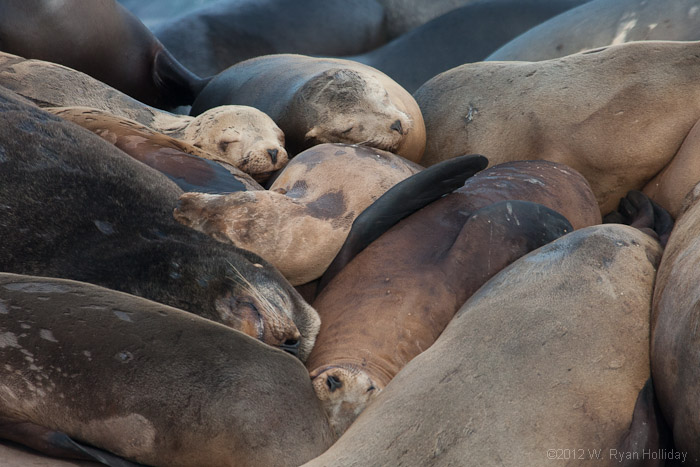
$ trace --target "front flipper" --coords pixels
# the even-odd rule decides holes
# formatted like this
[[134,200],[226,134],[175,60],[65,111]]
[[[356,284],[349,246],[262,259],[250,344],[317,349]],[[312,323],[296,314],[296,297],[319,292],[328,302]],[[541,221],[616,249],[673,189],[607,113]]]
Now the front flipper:
[[632,226],[646,233],[659,241],[663,247],[665,246],[674,224],[673,218],[666,210],[653,201],[646,195],[639,191],[633,190],[628,192],[627,196],[621,199],[617,210],[607,214],[603,219],[604,223],[617,223]]
[[140,467],[143,465],[134,463],[103,450],[79,443],[72,439],[64,433],[57,431],[28,422],[18,422],[0,417],[0,438],[10,440],[23,445],[50,456],[62,458],[95,461],[111,467]]
[[406,217],[445,195],[461,187],[468,178],[487,167],[489,161],[482,155],[465,155],[436,164],[398,183],[386,192],[356,218],[344,244],[320,280],[317,295],[329,283],[332,278],[360,252],[390,228]]

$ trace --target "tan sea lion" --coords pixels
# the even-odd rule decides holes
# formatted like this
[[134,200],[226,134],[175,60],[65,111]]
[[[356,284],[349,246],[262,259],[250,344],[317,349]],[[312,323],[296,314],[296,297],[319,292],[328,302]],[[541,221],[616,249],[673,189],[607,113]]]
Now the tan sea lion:
[[[155,158],[154,153],[162,154],[161,158],[167,158],[171,154],[185,153],[202,158],[224,163],[235,168],[232,172],[234,176],[249,189],[261,189],[247,174],[251,175],[256,181],[261,182],[267,179],[273,171],[281,169],[288,161],[284,146],[284,136],[271,120],[255,108],[229,108],[219,107],[212,109],[196,119],[183,116],[183,124],[189,120],[189,124],[178,130],[171,130],[169,134],[178,134],[177,138],[157,132],[135,121],[114,115],[102,110],[83,107],[71,107],[45,108],[49,112],[79,125],[93,132],[144,163]],[[260,114],[269,120],[270,127],[262,125],[253,128],[250,124],[246,127],[234,126],[227,127],[225,119],[231,116],[231,112],[249,113],[249,110]],[[223,186],[221,191],[236,191]],[[210,138],[213,134],[219,135],[216,141]]]
[[687,206],[680,214],[666,246],[658,272],[653,301],[651,344],[651,366],[656,392],[663,414],[671,429],[675,446],[680,451],[688,452],[688,465],[700,465],[700,452],[697,442],[700,431],[700,426],[695,415],[700,405],[698,394],[700,379],[698,375],[698,346],[697,335],[698,313],[698,264],[700,260],[698,242],[700,238],[700,186],[696,186],[688,195]]
[[197,115],[212,107],[230,104],[256,107],[266,113],[279,125],[286,137],[288,151],[297,153],[316,144],[333,142],[365,145],[392,152],[419,163],[425,147],[424,124],[420,109],[411,95],[386,75],[368,66],[348,60],[310,57],[301,55],[281,54],[259,57],[241,62],[218,74],[204,89],[193,104],[191,114]]
[[493,165],[510,160],[543,159],[564,163],[581,172],[592,186],[603,214],[609,213],[629,190],[640,189],[670,162],[687,134],[700,117],[700,89],[696,77],[700,71],[700,60],[687,59],[700,51],[700,42],[651,42],[625,44],[542,62],[484,62],[460,66],[435,77],[414,93],[425,117],[428,139],[423,165],[430,165],[447,158],[471,152],[483,153]]
[[251,466],[298,465],[322,453],[334,440],[324,413],[312,389],[306,370],[297,359],[219,324],[152,301],[80,282],[2,273],[0,277],[0,403],[0,437],[33,446],[64,450],[66,443],[55,443],[63,433],[79,444],[84,443],[140,463],[156,466]]
[[356,216],[396,183],[423,169],[417,165],[388,152],[367,147],[336,144],[320,144],[295,156],[270,187],[269,191],[242,192],[225,195],[187,193],[182,196],[174,213],[175,218],[182,223],[224,242],[228,242],[257,254],[272,264],[294,285],[304,284],[321,276],[340,249]]
[[140,20],[114,0],[61,0],[48,2],[44,0],[24,0],[20,2],[3,2],[0,6],[0,50],[31,59],[37,59],[61,64],[83,72],[116,88],[142,102],[162,108],[174,108],[181,105],[190,105],[206,82],[182,66],[163,46]]
[[175,221],[171,214],[182,191],[162,174],[135,160],[91,132],[13,97],[11,92],[0,88],[0,236],[0,271],[66,278],[95,284],[137,295],[188,311],[230,326],[270,344],[287,350],[304,359],[312,347],[319,324],[317,314],[276,270],[258,256],[230,245],[224,245]]
[[[581,227],[586,219],[600,221],[593,196],[583,178],[571,170],[563,171],[554,164],[529,162],[530,174],[513,177],[519,168],[498,166],[469,178],[463,187],[403,219],[358,254],[328,282],[326,275],[337,273],[329,269],[320,284],[328,283],[313,303],[321,318],[321,329],[307,363],[315,388],[327,411],[334,428],[339,435],[405,364],[432,344],[462,304],[490,277],[519,257],[574,229],[567,219],[549,207],[564,206]],[[387,200],[380,198],[365,213],[388,211],[381,206]],[[575,206],[583,205],[587,199],[592,216],[579,213]],[[567,192],[560,188],[577,184],[585,189]],[[409,178],[396,186],[409,185],[413,180]],[[402,199],[392,199],[399,206],[407,202]],[[420,198],[424,193],[412,193],[413,197]],[[347,244],[356,243],[349,236]],[[364,221],[372,225],[371,217]]]
[[614,450],[629,427],[638,393],[649,376],[649,313],[656,266],[662,251],[653,239],[629,226],[605,225],[577,230],[519,259],[491,279],[465,303],[435,343],[401,370],[332,448],[306,466],[465,465],[496,466],[620,465]]

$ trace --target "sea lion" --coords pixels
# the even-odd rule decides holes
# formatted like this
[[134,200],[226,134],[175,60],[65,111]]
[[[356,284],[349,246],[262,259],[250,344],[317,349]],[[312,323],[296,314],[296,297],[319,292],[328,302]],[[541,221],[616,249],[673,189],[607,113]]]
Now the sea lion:
[[439,16],[380,47],[360,55],[345,58],[355,60],[382,71],[411,93],[432,77],[444,71],[463,64],[482,60],[499,47],[515,37],[551,17],[589,0],[476,0]]
[[[255,57],[279,53],[296,53],[312,55],[343,56],[358,54],[376,48],[387,41],[383,7],[375,0],[305,0],[302,4],[297,0],[227,0],[211,4],[163,22],[153,29],[156,35],[173,55],[192,71],[202,76],[214,75],[239,62]],[[162,0],[157,3],[169,3],[173,0]]]
[[433,19],[454,9],[474,2],[474,0],[434,0],[430,2],[426,2],[419,0],[377,0],[385,9],[385,19],[388,37],[392,39],[402,35],[419,26]]
[[25,467],[29,466],[36,467],[102,467],[105,465],[92,461],[70,460],[59,460],[55,458],[46,456],[15,443],[0,441],[0,461],[4,467]]
[[135,160],[87,130],[12,97],[12,93],[0,88],[0,237],[0,271],[68,278],[96,284],[152,299],[226,324],[273,345],[287,349],[303,358],[308,355],[318,328],[318,316],[277,271],[256,255],[215,241],[176,222],[171,214],[182,191],[163,175]]
[[148,28],[152,30],[162,22],[175,17],[183,15],[188,12],[219,0],[163,0],[144,2],[141,0],[118,0],[122,5],[141,20]]
[[[237,154],[259,153],[261,148],[277,150],[276,160],[284,160],[287,152],[281,147],[284,143],[284,136],[279,128],[267,115],[257,109],[245,106],[222,106],[210,109],[195,118],[183,115],[177,115],[147,106],[113,88],[82,73],[63,66],[38,60],[26,60],[20,57],[0,52],[0,84],[44,108],[77,106],[93,108],[135,121],[153,130],[185,141],[212,154],[219,160],[237,159]],[[272,161],[272,153],[268,156]]]
[[[192,466],[196,465],[243,466],[298,465],[322,453],[334,440],[324,413],[312,390],[305,367],[296,359],[222,325],[149,300],[84,283],[67,280],[2,273],[0,279],[0,356],[3,362],[0,381],[0,436],[30,445],[51,443],[58,431],[81,443],[85,443],[142,464],[168,466]],[[24,437],[31,427],[38,437]]]
[[267,191],[242,192],[225,195],[186,193],[181,197],[174,213],[175,219],[216,239],[256,253],[273,265],[294,285],[305,284],[321,276],[342,246],[356,216],[396,183],[422,170],[418,165],[388,152],[366,147],[337,144],[320,144],[296,155]]
[[543,159],[566,164],[582,173],[591,185],[603,214],[609,213],[629,190],[639,190],[671,161],[683,140],[700,117],[700,90],[696,78],[700,70],[700,60],[687,59],[700,51],[700,42],[636,42],[541,62],[483,62],[464,65],[443,73],[424,84],[415,94],[425,118],[428,140],[423,165],[430,165],[444,159],[471,152],[483,153],[493,165],[510,160]]
[[538,61],[561,57],[583,51],[632,41],[655,40],[691,41],[700,39],[700,0],[677,0],[670,2],[663,0],[617,0],[612,2],[605,0],[595,0],[563,13],[533,28],[504,45],[486,58],[487,61]]
[[0,8],[0,47],[3,51],[29,58],[58,63],[83,72],[147,104],[163,108],[174,108],[181,105],[190,105],[206,82],[189,71],[177,61],[136,17],[114,0],[94,0],[87,2],[80,0],[63,0],[48,2],[41,0],[27,0],[20,2],[3,2]]
[[[265,115],[256,108],[229,106],[229,108],[217,107],[211,109],[195,120],[190,117],[189,124],[180,130],[181,139],[157,132],[135,121],[121,117],[97,109],[79,107],[46,108],[46,110],[60,117],[73,122],[95,133],[142,162],[155,157],[150,155],[157,153],[167,159],[171,155],[184,153],[202,158],[224,163],[235,168],[232,172],[233,176],[250,189],[257,184],[245,174],[251,175],[257,182],[263,182],[275,171],[284,167],[288,161],[287,153],[284,148],[284,136],[279,128],[269,119],[269,126],[263,125],[252,127],[250,119],[247,127],[234,126],[226,127],[226,123],[216,120],[220,116],[227,117],[234,113],[246,114],[253,111]],[[215,141],[209,138],[214,134],[220,135]],[[239,121],[247,121],[244,117]],[[170,134],[178,134],[171,130]]]
[[306,466],[463,465],[503,466],[616,465],[609,450],[615,448],[630,425],[637,396],[649,376],[649,313],[656,266],[662,250],[654,240],[634,228],[612,224],[585,228],[571,233],[524,256],[493,277],[464,304],[435,343],[401,370],[334,446]]
[[[339,437],[358,415],[386,386],[396,373],[414,357],[432,345],[462,303],[496,272],[524,254],[572,230],[570,223],[561,215],[539,204],[519,201],[505,201],[488,206],[469,214],[460,214],[459,203],[454,197],[443,203],[438,201],[406,219],[368,247],[332,280],[313,303],[321,318],[321,331],[306,364],[316,392],[328,414],[331,425]],[[390,242],[398,242],[391,252],[384,252]],[[416,241],[426,241],[426,247],[415,246]],[[398,251],[407,251],[409,255],[397,256]]]
[[192,107],[191,115],[197,115],[212,107],[229,104],[253,106],[268,114],[286,135],[287,148],[293,155],[316,144],[331,142],[366,145],[398,154],[414,162],[420,162],[425,146],[424,124],[421,112],[411,95],[384,74],[368,66],[347,60],[309,57],[300,55],[282,54],[261,57],[238,63],[216,76],[199,95]]
[[689,465],[700,465],[700,453],[697,442],[700,426],[694,415],[700,403],[697,390],[700,385],[698,375],[697,328],[699,307],[697,290],[699,253],[698,244],[700,228],[700,186],[696,186],[688,196],[687,208],[680,213],[665,249],[659,268],[654,292],[651,335],[651,369],[657,396],[662,412],[672,431],[674,444],[679,451],[687,452]]
[[[454,191],[468,197],[462,200],[466,212],[473,212],[492,203],[510,199],[530,201],[542,204],[562,214],[577,229],[601,223],[601,217],[589,184],[578,172],[562,164],[557,164],[547,161],[519,161],[501,164],[478,173],[467,179],[462,186],[447,186],[445,190],[440,189],[439,184],[450,180],[450,175],[458,173],[462,170],[449,162],[465,158],[461,156],[434,165],[419,174],[392,187],[382,198],[381,202],[375,203],[356,218],[343,246],[327,269],[318,285],[319,292],[358,254],[397,222],[447,193]],[[417,198],[413,193],[422,193]],[[433,196],[425,196],[432,191]]]
[[[328,412],[335,430],[340,434],[366,405],[410,359],[431,345],[463,302],[490,277],[515,259],[549,241],[573,230],[571,223],[550,207],[560,208],[576,220],[579,228],[600,220],[590,188],[579,174],[551,163],[530,161],[495,167],[469,178],[463,187],[402,220],[388,230],[354,257],[345,257],[346,266],[336,264],[336,269],[329,269],[321,280],[321,292],[313,303],[321,318],[321,331],[307,363],[316,389]],[[383,204],[402,206],[406,201],[398,197],[392,199],[391,191],[420,178],[419,174],[398,184],[365,211],[365,223],[372,225],[372,218],[386,218],[385,212],[391,212]],[[423,194],[404,190],[407,198],[421,198]],[[359,245],[352,231],[345,244]],[[562,187],[576,187],[568,192]]]

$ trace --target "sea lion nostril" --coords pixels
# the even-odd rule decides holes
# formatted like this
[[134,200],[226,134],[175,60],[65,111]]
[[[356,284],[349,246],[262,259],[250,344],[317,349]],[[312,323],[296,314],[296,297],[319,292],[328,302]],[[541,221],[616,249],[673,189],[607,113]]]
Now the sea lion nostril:
[[281,349],[296,356],[298,356],[300,344],[300,339],[287,339],[280,346]]
[[270,156],[272,163],[275,164],[277,163],[277,159],[278,151],[277,149],[268,149],[267,151]]
[[390,127],[390,129],[399,133],[402,133],[402,126],[401,121],[397,119]]
[[331,375],[330,374],[327,378],[326,383],[330,391],[333,392],[337,389],[341,388],[343,384],[342,381]]

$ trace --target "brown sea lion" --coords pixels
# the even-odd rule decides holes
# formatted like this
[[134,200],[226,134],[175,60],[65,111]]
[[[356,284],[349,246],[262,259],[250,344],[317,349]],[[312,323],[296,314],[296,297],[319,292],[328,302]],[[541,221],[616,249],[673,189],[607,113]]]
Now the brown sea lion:
[[591,185],[603,214],[609,213],[629,190],[641,189],[670,162],[687,134],[700,117],[700,89],[696,77],[700,71],[700,60],[687,59],[700,51],[700,42],[650,42],[630,43],[542,62],[484,62],[460,66],[435,77],[414,94],[424,114],[428,137],[424,165],[430,165],[444,159],[471,152],[483,153],[493,165],[510,160],[543,159],[564,163],[581,172]]
[[671,2],[664,0],[595,0],[561,14],[533,28],[504,45],[485,59],[489,61],[538,61],[561,57],[592,49],[634,41],[655,40],[690,41],[700,39],[700,2],[696,0],[675,0]]
[[418,165],[388,152],[367,147],[336,144],[320,144],[296,155],[267,191],[218,195],[187,193],[182,196],[174,213],[175,218],[182,223],[224,242],[228,242],[257,254],[272,264],[294,285],[304,284],[321,276],[340,249],[356,216],[396,183],[422,170]]
[[141,296],[224,323],[272,345],[284,348],[305,358],[312,346],[319,324],[317,314],[281,275],[257,255],[219,242],[183,226],[173,219],[172,212],[182,191],[163,175],[135,160],[91,132],[13,97],[11,92],[0,88],[0,239],[0,271],[67,278],[96,284]]
[[[217,116],[223,113],[230,115],[230,110],[218,107],[210,110],[210,115],[204,115],[181,130],[182,139],[156,132],[138,122],[95,109],[83,107],[45,108],[53,114],[77,124],[97,134],[138,160],[145,163],[156,158],[168,160],[184,153],[226,164],[233,167],[231,174],[249,189],[261,189],[249,175],[261,182],[267,179],[273,171],[281,169],[288,161],[282,133],[270,119],[270,123],[278,132],[273,140],[262,138],[259,130],[257,135],[248,128],[232,127],[223,129],[222,122],[217,122]],[[211,136],[215,131],[219,136],[219,147],[214,147],[215,142],[201,135]],[[217,186],[218,192],[235,190]],[[231,141],[227,144],[222,141],[224,137]],[[212,119],[210,123],[202,119]],[[258,113],[257,109],[244,108],[253,110]]]
[[[278,150],[274,157],[279,161],[287,156],[283,148],[284,136],[279,128],[265,113],[251,107],[241,106],[223,106],[211,109],[196,118],[174,114],[150,107],[85,74],[60,65],[38,60],[26,60],[20,57],[0,52],[0,85],[13,91],[43,108],[62,107],[89,107],[132,120],[153,130],[185,141],[212,154],[219,160],[236,160],[239,154],[260,153],[261,149]],[[267,157],[272,161],[273,153],[268,153]]]
[[326,417],[312,389],[307,372],[299,360],[219,324],[149,300],[79,282],[2,273],[0,277],[0,395],[0,436],[35,447],[65,449],[65,443],[55,443],[61,433],[75,440],[140,463],[157,466],[247,466],[298,465],[322,453],[334,440]]
[[605,225],[577,230],[519,259],[491,279],[465,303],[435,343],[401,370],[332,448],[306,466],[464,465],[505,466],[620,465],[610,454],[629,427],[638,393],[649,376],[649,313],[656,266],[662,251],[653,239],[629,226]]
[[673,433],[674,444],[679,451],[688,453],[688,465],[700,465],[700,452],[697,441],[700,434],[700,424],[695,416],[700,406],[698,391],[700,387],[697,334],[699,303],[698,288],[700,225],[700,186],[696,186],[688,196],[688,207],[680,213],[665,249],[658,272],[653,300],[651,347],[651,366],[656,392],[663,414]]
[[[506,167],[500,175],[497,167],[469,179],[464,187],[405,218],[354,257],[328,284],[313,303],[321,318],[321,330],[307,363],[317,393],[324,404],[335,430],[339,435],[405,364],[432,344],[462,304],[490,277],[519,257],[574,229],[562,215],[548,207],[530,202],[528,198],[556,207],[563,206],[579,220],[600,221],[593,196],[582,177],[571,170],[563,171],[553,164],[529,162],[532,173],[516,178],[518,167]],[[572,190],[565,196],[553,191],[573,182],[581,184],[582,190]],[[586,199],[594,215],[579,214],[575,206],[584,204]],[[365,211],[380,210],[385,199],[381,198]],[[411,184],[410,178],[396,186]],[[494,193],[486,194],[488,183]],[[404,204],[402,199],[394,199],[397,205]],[[531,178],[537,172],[539,180]]]
[[290,152],[297,153],[316,144],[333,142],[365,145],[392,152],[419,163],[425,147],[424,124],[420,109],[411,95],[383,73],[365,65],[348,60],[310,57],[301,55],[281,54],[259,57],[241,62],[218,74],[204,89],[193,104],[191,114],[197,115],[215,106],[231,104],[256,107],[270,116],[284,132]]
[[37,59],[61,64],[83,72],[143,102],[157,107],[168,108],[191,104],[206,82],[189,71],[177,61],[136,17],[114,0],[61,0],[48,2],[43,0],[24,0],[20,2],[3,2],[0,6],[0,50],[31,59]]

